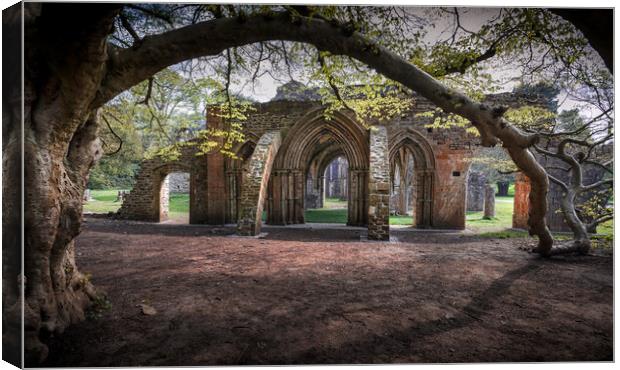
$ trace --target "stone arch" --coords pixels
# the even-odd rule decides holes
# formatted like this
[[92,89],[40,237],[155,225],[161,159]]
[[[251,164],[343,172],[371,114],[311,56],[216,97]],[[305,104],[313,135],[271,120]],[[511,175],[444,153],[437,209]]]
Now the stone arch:
[[243,235],[256,235],[260,233],[262,222],[262,213],[267,195],[268,186],[275,158],[281,145],[281,134],[279,130],[271,130],[263,134],[257,144],[256,147],[248,161],[248,165],[243,169],[243,177],[241,189],[241,200],[239,208],[239,215],[237,229],[238,234]]
[[[420,133],[412,129],[400,129],[391,134],[389,157],[391,178],[394,178],[395,170],[397,166],[402,179],[402,174],[407,173],[407,169],[403,167],[407,162],[405,158],[412,158],[414,171],[411,197],[413,200],[413,215],[415,227],[426,228],[434,226],[433,220],[434,206],[434,185],[436,181],[436,176],[435,155],[432,147],[428,140]],[[401,180],[401,187],[404,185]]]
[[192,201],[192,179],[191,169],[189,166],[179,163],[167,163],[153,170],[154,175],[155,173],[154,182],[156,193],[154,198],[159,201],[155,203],[157,210],[156,212],[159,214],[158,221],[161,222],[167,220],[169,216],[169,185],[168,183],[169,175],[173,173],[188,173],[190,177],[190,192],[189,190],[190,198],[190,213],[191,215]]
[[155,222],[161,222],[167,218],[167,214],[166,207],[161,207],[168,204],[168,197],[166,184],[164,182],[169,174],[175,172],[180,172],[189,173],[190,177],[190,223],[192,223],[195,200],[193,196],[195,192],[194,186],[192,166],[181,161],[167,162],[158,157],[144,161],[136,178],[136,183],[133,188],[126,197],[119,211],[119,215],[124,218],[134,219]]
[[306,200],[305,209],[320,208],[324,207],[325,191],[325,177],[324,179],[325,170],[331,161],[340,156],[345,156],[340,146],[332,142],[323,148],[317,151],[311,160],[306,172]]
[[[341,152],[349,164],[348,189],[348,225],[365,225],[367,221],[367,195],[369,159],[369,141],[368,130],[347,115],[340,112],[333,113],[329,120],[324,117],[324,108],[317,108],[305,114],[287,133],[275,161],[273,174],[269,187],[269,195],[267,210],[268,223],[282,225],[304,223],[305,196],[306,192],[308,170],[314,158],[329,158],[329,153]],[[318,170],[319,165],[317,161],[316,165]]]

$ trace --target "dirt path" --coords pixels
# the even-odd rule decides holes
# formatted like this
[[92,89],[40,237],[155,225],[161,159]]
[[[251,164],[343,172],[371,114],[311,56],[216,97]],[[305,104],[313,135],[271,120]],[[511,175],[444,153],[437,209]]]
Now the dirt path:
[[[78,263],[82,270],[91,273],[94,284],[107,292],[112,306],[99,317],[73,326],[52,341],[47,366],[91,366],[364,363],[612,360],[612,258],[603,256],[570,257],[544,260],[518,249],[525,240],[487,240],[464,235],[396,232],[399,243],[359,242],[359,231],[295,230],[270,229],[266,239],[235,238],[223,235],[232,230],[205,227],[143,224],[89,218],[84,231],[77,241]],[[144,315],[137,306],[144,302],[158,310],[154,316]]]

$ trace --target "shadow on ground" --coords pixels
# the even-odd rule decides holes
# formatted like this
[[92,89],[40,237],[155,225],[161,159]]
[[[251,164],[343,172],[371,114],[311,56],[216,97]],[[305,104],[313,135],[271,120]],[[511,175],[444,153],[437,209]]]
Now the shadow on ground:
[[[405,363],[511,361],[612,361],[612,310],[612,258],[592,256],[545,260],[519,250],[525,240],[488,240],[456,234],[399,234],[399,243],[359,242],[359,231],[270,230],[267,239],[237,238],[211,233],[210,229],[90,219],[76,243],[78,263],[82,271],[92,274],[93,283],[106,291],[112,308],[98,312],[101,316],[70,327],[62,336],[52,339],[47,366],[121,366],[267,364]],[[142,314],[139,304],[149,304],[158,311],[152,317]]]

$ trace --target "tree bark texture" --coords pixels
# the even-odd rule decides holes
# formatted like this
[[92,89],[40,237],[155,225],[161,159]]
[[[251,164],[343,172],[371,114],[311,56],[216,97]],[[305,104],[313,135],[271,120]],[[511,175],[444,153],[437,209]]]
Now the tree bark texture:
[[3,123],[2,127],[3,133],[2,139],[3,159],[2,167],[3,173],[3,198],[2,202],[3,216],[2,248],[3,266],[2,276],[3,280],[2,292],[3,344],[3,354],[2,359],[17,367],[23,367],[21,356],[23,350],[21,334],[23,325],[21,297],[23,288],[22,279],[22,243],[21,224],[22,206],[23,200],[21,191],[22,187],[22,148],[21,121],[22,123],[21,96],[22,87],[21,80],[21,42],[22,38],[21,25],[21,2],[3,11],[3,58],[2,115]]
[[[25,27],[24,117],[23,121],[24,143],[24,213],[25,333],[25,358],[27,367],[41,361],[47,356],[46,338],[61,332],[70,324],[84,319],[84,310],[97,293],[87,279],[78,271],[74,257],[74,237],[79,234],[82,215],[82,199],[90,168],[100,155],[101,151],[97,133],[97,113],[89,107],[104,76],[107,46],[105,37],[110,33],[117,6],[82,4],[55,4],[51,6],[27,2],[24,17]],[[20,129],[23,123],[13,120],[10,125],[13,131]]]

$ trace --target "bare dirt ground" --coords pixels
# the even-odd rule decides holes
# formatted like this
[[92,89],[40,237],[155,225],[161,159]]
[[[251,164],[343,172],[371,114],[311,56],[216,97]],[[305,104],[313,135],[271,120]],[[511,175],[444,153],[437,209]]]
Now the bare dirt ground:
[[[612,257],[602,255],[543,259],[519,249],[526,239],[481,239],[471,235],[394,231],[399,243],[360,242],[359,230],[310,230],[270,229],[266,239],[237,238],[224,235],[233,229],[190,226],[135,223],[89,218],[77,241],[78,263],[83,272],[89,272],[95,285],[106,291],[112,307],[102,311],[100,316],[75,325],[50,342],[50,357],[45,366],[92,366],[359,363],[398,363],[613,360],[612,298]],[[139,304],[148,304],[156,309],[156,315],[143,314]]]

